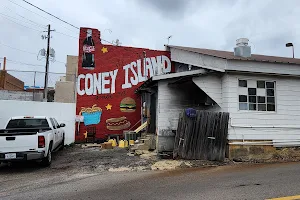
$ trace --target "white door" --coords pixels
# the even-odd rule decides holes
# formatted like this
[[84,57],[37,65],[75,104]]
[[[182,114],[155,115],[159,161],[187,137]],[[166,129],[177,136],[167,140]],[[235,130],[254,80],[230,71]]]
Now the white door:
[[59,146],[61,144],[63,137],[63,132],[62,128],[60,128],[58,123],[56,119],[54,117],[53,119],[55,123],[56,127],[58,127],[57,130],[58,138],[59,142]]
[[53,129],[54,136],[53,147],[52,149],[55,149],[59,144],[59,136],[58,129],[53,118],[50,118],[50,119]]

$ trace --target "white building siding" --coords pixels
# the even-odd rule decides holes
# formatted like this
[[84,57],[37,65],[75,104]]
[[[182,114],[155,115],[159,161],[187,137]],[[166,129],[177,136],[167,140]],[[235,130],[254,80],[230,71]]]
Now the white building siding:
[[222,79],[220,77],[216,76],[211,76],[207,75],[209,76],[194,77],[193,80],[193,82],[200,88],[213,100],[221,107],[222,105],[222,82],[221,84]]
[[[184,88],[179,88],[175,85],[169,85],[169,80],[162,80],[158,82],[158,91],[157,114],[157,121],[158,135],[163,134],[171,130],[176,130],[178,125],[179,114],[186,108],[191,108],[205,110],[216,111],[220,111],[220,106],[217,105],[211,106],[212,105],[204,106],[204,102],[212,102],[206,96],[206,94],[201,91],[197,85],[193,83],[195,88],[189,88],[187,85],[186,89]],[[203,93],[205,96],[199,96],[200,93]],[[195,103],[195,99],[201,101],[196,102]],[[221,85],[221,77],[219,83]],[[200,102],[203,104],[198,104]]]
[[157,120],[158,134],[160,134],[162,129],[163,130],[171,129],[175,130],[177,129],[179,114],[182,110],[183,109],[188,106],[188,100],[186,99],[184,93],[179,90],[175,88],[169,87],[168,82],[169,81],[159,81],[158,84],[158,101]]
[[204,55],[197,53],[187,51],[173,48],[170,49],[171,53],[171,60],[176,62],[183,63],[190,65],[192,65],[207,69],[212,69],[218,71],[224,71],[227,61],[224,59],[218,58],[211,56]]
[[[300,86],[300,78],[282,77],[277,76],[239,75],[230,74],[223,77],[223,91],[222,95],[223,99],[223,103],[230,113],[229,140],[239,140],[243,139],[248,140],[269,140],[300,139]],[[276,83],[275,99],[276,103],[276,112],[256,111],[239,111],[238,100],[238,79],[258,80],[275,81]]]
[[254,72],[275,74],[290,75],[300,75],[300,69],[299,65],[287,64],[270,63],[266,62],[245,61],[232,60],[228,60],[228,65],[226,65],[226,70],[231,70],[245,72]]

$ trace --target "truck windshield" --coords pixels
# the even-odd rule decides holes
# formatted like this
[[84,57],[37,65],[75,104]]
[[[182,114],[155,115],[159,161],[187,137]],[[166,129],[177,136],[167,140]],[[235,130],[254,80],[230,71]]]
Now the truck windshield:
[[13,128],[49,128],[49,125],[46,119],[14,119],[10,120],[6,128],[8,129]]

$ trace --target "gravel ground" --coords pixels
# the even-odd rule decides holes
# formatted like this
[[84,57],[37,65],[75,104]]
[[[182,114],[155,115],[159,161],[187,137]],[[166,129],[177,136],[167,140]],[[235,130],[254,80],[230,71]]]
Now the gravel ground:
[[24,192],[32,190],[34,188],[40,188],[61,183],[77,180],[87,177],[98,175],[109,176],[112,172],[108,169],[126,169],[122,171],[132,171],[133,168],[139,169],[142,165],[144,169],[150,169],[151,165],[153,161],[150,159],[142,159],[138,156],[128,156],[126,149],[101,150],[98,148],[87,148],[83,149],[80,145],[76,145],[73,147],[66,147],[64,150],[53,153],[53,160],[51,166],[46,168],[42,167],[35,162],[26,162],[14,163],[10,165],[6,164],[0,164],[0,182],[1,186],[0,191],[0,198],[9,194],[20,192]]
[[154,170],[167,169],[201,167],[211,167],[227,165],[245,164],[254,163],[269,163],[299,161],[300,159],[300,155],[299,150],[296,151],[292,149],[284,149],[273,155],[271,159],[265,160],[254,159],[248,160],[239,160],[231,161],[227,159],[223,162],[199,160],[183,160],[161,159],[154,153],[149,152],[140,156],[131,156],[127,155],[128,151],[127,149],[118,148],[110,149],[101,149],[97,147],[83,148],[79,145],[73,145],[75,146],[63,148],[65,150],[54,153],[52,165],[47,168],[42,168],[34,162],[21,163],[17,163],[10,166],[5,165],[0,167],[0,174],[14,172],[18,173],[25,172],[29,172],[37,170],[47,174],[56,173],[70,174],[79,173],[99,173],[107,171],[131,171]]
[[108,170],[112,168],[128,167],[129,168],[143,167],[146,169],[150,168],[150,167],[153,162],[153,158],[149,159],[144,159],[137,156],[127,156],[128,150],[120,148],[109,149],[89,148],[82,148],[79,146],[74,146],[76,147],[67,148],[63,151],[57,152],[57,154],[54,158],[54,164],[51,165],[51,169],[54,170],[68,169],[71,170],[92,171],[99,172]]
[[[6,165],[0,166],[0,173],[2,174],[14,172],[16,173],[40,171],[40,173],[47,174],[60,173],[70,175],[76,173],[99,173],[107,171],[139,171],[155,169],[155,170],[180,168],[203,167],[209,167],[234,164],[229,161],[221,162],[196,160],[182,161],[184,160],[161,159],[153,152],[149,152],[140,156],[131,156],[127,155],[128,151],[127,149],[118,148],[110,149],[100,149],[96,147],[85,148],[81,148],[81,145],[76,145],[71,147],[67,147],[62,151],[55,152],[53,155],[53,160],[51,166],[47,168],[43,168],[34,162],[19,163],[15,163],[10,166]],[[158,168],[152,167],[155,163]],[[160,165],[164,167],[159,168]],[[169,167],[165,165],[170,165]]]
[[[62,151],[57,152],[53,154],[53,161],[51,167],[43,168],[35,162],[17,163],[10,165],[0,165],[0,182],[1,186],[0,191],[0,198],[20,191],[20,193],[33,190],[35,188],[42,188],[51,185],[64,184],[72,181],[84,179],[93,176],[98,176],[109,177],[113,175],[117,176],[120,171],[136,171],[132,174],[149,173],[157,173],[150,170],[180,170],[183,168],[207,168],[225,165],[247,165],[252,162],[235,162],[227,160],[224,162],[220,162],[197,160],[183,160],[161,159],[157,157],[155,153],[147,153],[140,156],[131,156],[127,155],[128,151],[125,149],[117,148],[110,150],[101,150],[98,148],[82,148],[79,144],[72,147],[67,147]],[[283,160],[286,162],[286,150],[276,154],[274,161]]]

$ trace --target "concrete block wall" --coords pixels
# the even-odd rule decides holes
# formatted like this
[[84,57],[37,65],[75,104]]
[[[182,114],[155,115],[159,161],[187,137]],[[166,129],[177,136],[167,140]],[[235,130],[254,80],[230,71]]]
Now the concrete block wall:
[[234,160],[246,161],[253,160],[264,160],[271,159],[276,152],[276,148],[270,145],[230,145],[229,148],[229,159]]
[[67,59],[66,74],[66,81],[70,81],[75,82],[76,80],[76,79],[78,72],[78,56],[75,56],[67,55]]
[[55,102],[70,103],[75,103],[75,87],[74,82],[67,81],[65,82],[56,82],[55,89],[55,93],[54,100]]
[[43,97],[43,94],[41,93],[37,93],[22,91],[16,91],[0,90],[0,100],[10,100],[27,101],[42,101]]

